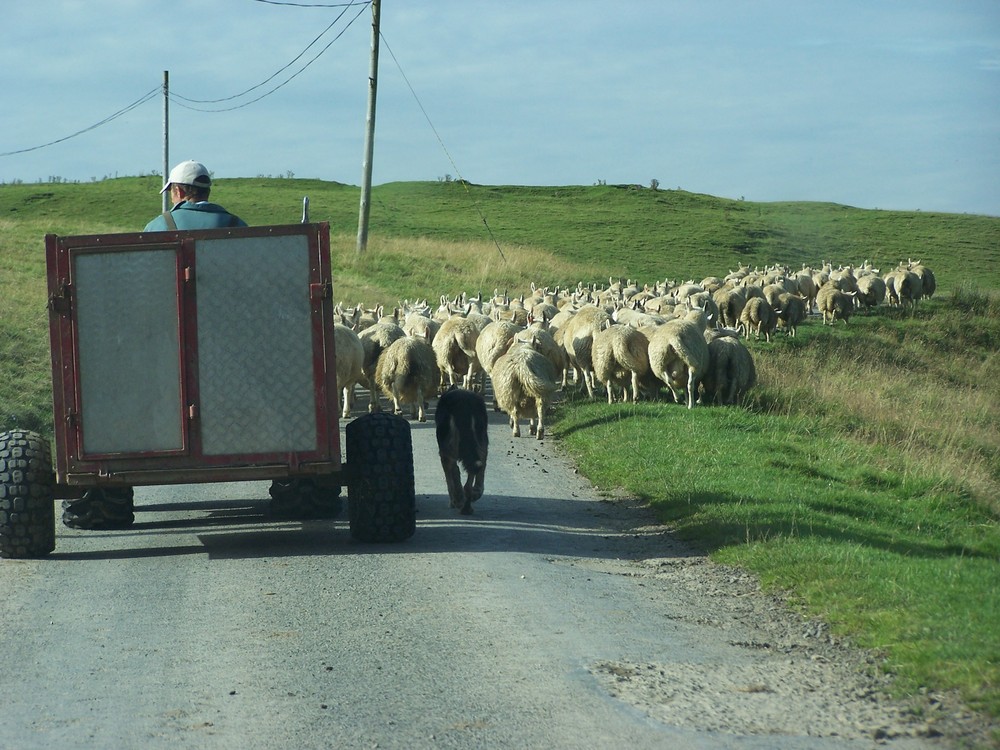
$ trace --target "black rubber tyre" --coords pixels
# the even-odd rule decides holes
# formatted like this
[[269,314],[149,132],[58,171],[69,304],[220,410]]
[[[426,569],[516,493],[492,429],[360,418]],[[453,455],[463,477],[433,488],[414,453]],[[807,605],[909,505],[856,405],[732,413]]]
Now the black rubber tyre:
[[416,531],[416,515],[412,443],[409,423],[402,417],[384,412],[377,412],[357,418],[346,426],[346,447],[350,530],[353,538],[363,542],[375,543],[400,542],[410,538]]
[[62,501],[63,512],[62,519],[65,526],[75,529],[93,530],[126,529],[134,524],[134,490],[130,487],[114,488],[91,488],[86,491],[82,498]]
[[341,488],[338,483],[318,482],[310,478],[297,478],[285,480],[275,480],[268,491],[271,497],[270,508],[271,515],[280,518],[334,518],[343,511],[343,502],[340,496]]
[[49,444],[37,433],[20,430],[0,432],[0,557],[17,559],[42,557],[53,551],[55,543],[54,479]]

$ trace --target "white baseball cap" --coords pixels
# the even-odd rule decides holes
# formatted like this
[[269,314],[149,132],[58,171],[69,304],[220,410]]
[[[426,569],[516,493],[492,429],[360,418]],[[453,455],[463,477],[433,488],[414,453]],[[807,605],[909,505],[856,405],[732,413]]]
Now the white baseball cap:
[[172,184],[191,185],[198,187],[207,188],[211,186],[211,177],[206,167],[202,164],[191,159],[178,164],[171,170],[167,181],[160,192],[165,193]]

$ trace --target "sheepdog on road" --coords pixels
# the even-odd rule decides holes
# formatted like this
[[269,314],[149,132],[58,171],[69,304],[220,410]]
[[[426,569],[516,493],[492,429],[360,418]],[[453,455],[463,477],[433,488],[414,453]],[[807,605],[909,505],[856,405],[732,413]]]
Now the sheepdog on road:
[[[480,394],[460,388],[453,388],[442,395],[438,401],[435,413],[436,435],[440,457],[447,484],[451,507],[460,509],[462,515],[472,514],[472,503],[483,495],[488,449],[488,421],[485,400]],[[459,470],[459,463],[465,471],[467,478],[463,487]]]

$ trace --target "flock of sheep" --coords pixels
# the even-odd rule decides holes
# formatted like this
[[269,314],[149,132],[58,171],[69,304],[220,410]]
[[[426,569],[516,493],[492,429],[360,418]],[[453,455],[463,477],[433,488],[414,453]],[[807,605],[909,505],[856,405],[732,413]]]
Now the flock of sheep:
[[913,306],[936,291],[935,275],[919,261],[910,260],[883,275],[867,261],[858,267],[823,264],[819,270],[775,267],[760,271],[743,267],[724,276],[677,284],[664,282],[644,286],[612,278],[604,288],[578,284],[575,289],[531,289],[531,293],[515,298],[495,292],[491,299],[442,296],[436,310],[426,302],[403,302],[390,314],[358,307],[336,309],[335,341],[342,416],[350,417],[356,384],[369,388],[369,412],[381,409],[379,391],[391,400],[397,414],[409,403],[417,420],[424,421],[427,402],[452,386],[481,391],[487,376],[492,384],[495,409],[508,413],[514,437],[520,436],[520,421],[527,418],[531,435],[543,438],[545,414],[557,390],[566,386],[570,373],[592,399],[602,385],[609,401],[654,398],[665,385],[677,403],[736,404],[757,381],[753,357],[744,342],[751,337],[768,340],[780,329],[792,336],[811,313],[822,315],[823,324],[847,321],[854,310],[882,305]]

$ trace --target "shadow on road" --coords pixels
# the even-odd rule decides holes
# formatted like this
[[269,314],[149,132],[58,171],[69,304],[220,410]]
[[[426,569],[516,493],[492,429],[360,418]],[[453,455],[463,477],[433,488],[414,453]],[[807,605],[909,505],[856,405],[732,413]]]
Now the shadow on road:
[[[66,532],[89,539],[107,539],[109,549],[51,553],[51,561],[126,559],[197,554],[207,554],[210,559],[316,556],[461,553],[466,552],[500,552],[613,559],[635,557],[637,547],[655,549],[659,557],[672,546],[663,527],[633,525],[639,520],[633,512],[628,523],[622,521],[624,514],[607,503],[567,499],[487,496],[477,502],[473,516],[462,516],[449,507],[445,493],[417,496],[417,532],[409,541],[393,544],[367,544],[351,539],[346,510],[336,519],[302,520],[275,519],[269,515],[266,500],[161,503],[135,507],[137,520],[132,528],[116,531]],[[167,544],[122,549],[122,545],[129,537],[159,536]],[[176,538],[191,543],[169,543]]]

